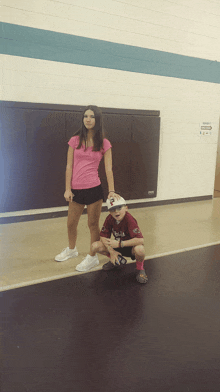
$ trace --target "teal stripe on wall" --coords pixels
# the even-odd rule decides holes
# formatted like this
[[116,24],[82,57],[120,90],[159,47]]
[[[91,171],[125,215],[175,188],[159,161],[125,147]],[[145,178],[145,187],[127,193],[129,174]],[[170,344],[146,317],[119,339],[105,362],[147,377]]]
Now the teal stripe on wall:
[[6,23],[0,23],[1,37],[0,52],[3,54],[68,63],[133,72],[201,81],[213,83],[220,83],[220,62],[191,57],[155,50],[148,49],[105,41],[49,31]]

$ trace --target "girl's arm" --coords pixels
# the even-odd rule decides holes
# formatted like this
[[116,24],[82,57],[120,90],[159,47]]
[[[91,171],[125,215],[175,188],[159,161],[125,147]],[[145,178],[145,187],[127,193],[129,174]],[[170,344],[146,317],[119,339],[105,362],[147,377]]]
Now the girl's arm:
[[118,200],[120,196],[115,193],[114,184],[114,180],[112,168],[112,151],[110,147],[105,153],[104,156],[104,161],[105,169],[108,185],[109,193],[107,198],[114,197]]
[[73,148],[69,146],[67,156],[66,175],[65,179],[66,189],[64,195],[64,199],[65,197],[66,201],[72,201],[73,197],[73,195],[71,191],[72,170],[73,166],[73,162],[74,152]]

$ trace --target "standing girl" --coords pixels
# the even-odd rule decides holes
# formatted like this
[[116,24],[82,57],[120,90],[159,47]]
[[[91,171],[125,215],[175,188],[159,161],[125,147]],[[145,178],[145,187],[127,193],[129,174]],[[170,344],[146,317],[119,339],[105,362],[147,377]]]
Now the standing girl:
[[[89,105],[84,111],[82,119],[82,126],[68,142],[69,146],[67,155],[66,178],[66,189],[63,197],[69,202],[68,217],[67,223],[68,231],[69,246],[63,250],[60,254],[55,257],[55,261],[64,261],[70,258],[79,256],[76,248],[77,228],[80,217],[84,209],[87,204],[88,226],[90,230],[91,244],[100,239],[99,221],[103,200],[104,198],[100,180],[98,174],[99,163],[104,155],[104,162],[109,191],[108,198],[114,197],[118,199],[119,195],[115,194],[114,187],[114,181],[112,169],[112,159],[111,144],[104,136],[102,125],[102,114],[100,109],[96,106]],[[90,252],[81,263],[76,266],[76,270],[85,272],[99,264],[98,256],[90,248]]]

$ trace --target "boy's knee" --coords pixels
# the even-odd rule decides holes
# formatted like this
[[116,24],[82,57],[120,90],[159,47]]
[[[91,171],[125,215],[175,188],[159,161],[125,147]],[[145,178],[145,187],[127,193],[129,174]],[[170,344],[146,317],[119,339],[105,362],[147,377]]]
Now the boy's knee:
[[95,241],[97,242],[92,243],[91,248],[92,251],[94,252],[98,252],[100,248],[101,242],[99,241]]
[[138,245],[134,247],[134,252],[136,257],[144,257],[145,255],[145,250],[143,245]]

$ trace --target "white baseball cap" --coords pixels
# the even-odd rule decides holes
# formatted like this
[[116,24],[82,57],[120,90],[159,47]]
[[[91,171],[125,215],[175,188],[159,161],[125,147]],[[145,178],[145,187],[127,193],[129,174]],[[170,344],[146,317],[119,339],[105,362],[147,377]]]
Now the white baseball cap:
[[117,208],[115,207],[124,206],[126,205],[126,202],[124,198],[120,197],[120,199],[111,198],[106,200],[107,207],[110,212],[111,210]]

